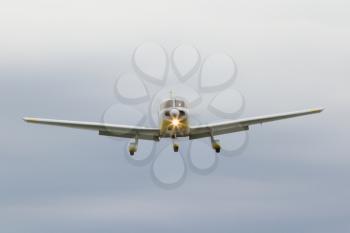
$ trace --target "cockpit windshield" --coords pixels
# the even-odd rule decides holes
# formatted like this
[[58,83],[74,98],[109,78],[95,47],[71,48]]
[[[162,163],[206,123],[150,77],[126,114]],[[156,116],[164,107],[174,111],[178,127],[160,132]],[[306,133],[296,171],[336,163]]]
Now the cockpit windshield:
[[187,108],[187,105],[185,101],[176,99],[174,100],[167,100],[162,103],[161,106],[162,109],[166,108],[177,107]]

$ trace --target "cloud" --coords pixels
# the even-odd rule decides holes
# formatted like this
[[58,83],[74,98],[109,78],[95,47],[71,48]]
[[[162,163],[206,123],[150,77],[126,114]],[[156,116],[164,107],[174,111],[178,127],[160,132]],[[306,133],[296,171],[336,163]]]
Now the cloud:
[[[348,44],[350,32],[349,27],[348,2],[338,0],[331,3],[327,1],[238,1],[231,3],[224,1],[198,3],[194,1],[130,1],[126,3],[111,1],[34,1],[6,1],[2,3],[0,18],[2,41],[0,45],[0,107],[0,232],[97,232],[165,232],[233,232],[345,232],[348,228],[350,190],[347,184],[350,176],[348,150],[349,112],[347,108],[350,98],[348,88],[350,71],[348,66],[349,54]],[[176,190],[165,191],[152,184],[147,168],[131,166],[123,156],[124,143],[97,135],[93,132],[25,125],[21,117],[28,115],[77,120],[99,120],[104,110],[115,103],[113,88],[117,74],[130,68],[130,58],[134,47],[148,40],[162,43],[169,50],[182,43],[195,44],[205,56],[222,50],[233,56],[238,66],[237,86],[248,100],[245,116],[251,116],[325,105],[326,111],[320,115],[251,127],[248,149],[240,156],[231,158],[219,157],[220,163],[215,172],[208,176],[189,175],[185,184]],[[126,121],[128,116],[122,115],[114,121]]]

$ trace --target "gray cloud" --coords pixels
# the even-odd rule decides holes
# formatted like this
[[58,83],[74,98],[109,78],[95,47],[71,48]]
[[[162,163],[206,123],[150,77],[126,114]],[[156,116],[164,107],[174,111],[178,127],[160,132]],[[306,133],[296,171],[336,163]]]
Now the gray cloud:
[[[57,1],[49,2],[36,0],[29,3],[25,1],[6,1],[1,4],[0,17],[1,49],[0,58],[0,232],[7,232],[146,232],[213,232],[346,232],[349,228],[350,208],[348,198],[350,194],[348,144],[350,95],[348,91],[350,70],[348,64],[350,56],[349,43],[349,3],[345,1],[238,1],[230,3],[223,1],[198,3],[194,1],[131,1],[122,4],[114,1]],[[131,68],[131,55],[134,48],[145,41],[155,41],[163,44],[169,51],[181,43],[195,44],[205,57],[217,51],[224,51],[233,56],[238,66],[237,86],[246,98],[245,116],[287,111],[310,107],[325,106],[327,110],[320,115],[251,127],[249,146],[239,157],[220,157],[218,167],[213,174],[205,176],[190,174],[183,186],[171,191],[162,190],[153,184],[149,176],[149,167],[133,167],[124,157],[124,142],[99,136],[94,132],[26,125],[21,118],[26,115],[79,120],[100,120],[104,110],[116,102],[113,92],[113,87],[118,74]],[[126,121],[129,116],[122,116],[120,121]]]

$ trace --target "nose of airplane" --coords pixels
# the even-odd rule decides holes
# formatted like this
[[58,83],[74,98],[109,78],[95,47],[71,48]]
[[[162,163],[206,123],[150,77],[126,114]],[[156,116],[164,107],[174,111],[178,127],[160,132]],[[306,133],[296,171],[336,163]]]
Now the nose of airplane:
[[171,109],[170,114],[172,117],[178,117],[179,115],[179,110],[175,109]]

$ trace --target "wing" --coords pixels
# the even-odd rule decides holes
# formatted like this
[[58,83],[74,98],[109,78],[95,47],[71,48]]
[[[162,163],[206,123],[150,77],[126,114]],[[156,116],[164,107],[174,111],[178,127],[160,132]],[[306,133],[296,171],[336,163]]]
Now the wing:
[[225,134],[242,131],[248,130],[250,125],[259,124],[279,120],[306,115],[312,114],[319,113],[323,111],[323,109],[313,109],[311,110],[306,110],[294,112],[290,112],[281,114],[269,115],[249,118],[241,119],[219,123],[217,123],[192,127],[190,129],[190,133],[189,138],[194,139],[212,136]]
[[156,128],[149,128],[133,126],[120,125],[108,124],[93,122],[70,121],[62,120],[49,119],[31,118],[27,117],[23,119],[30,123],[50,125],[59,126],[82,129],[93,130],[98,131],[100,135],[120,137],[127,138],[136,138],[148,140],[152,140],[159,141],[160,130]]

